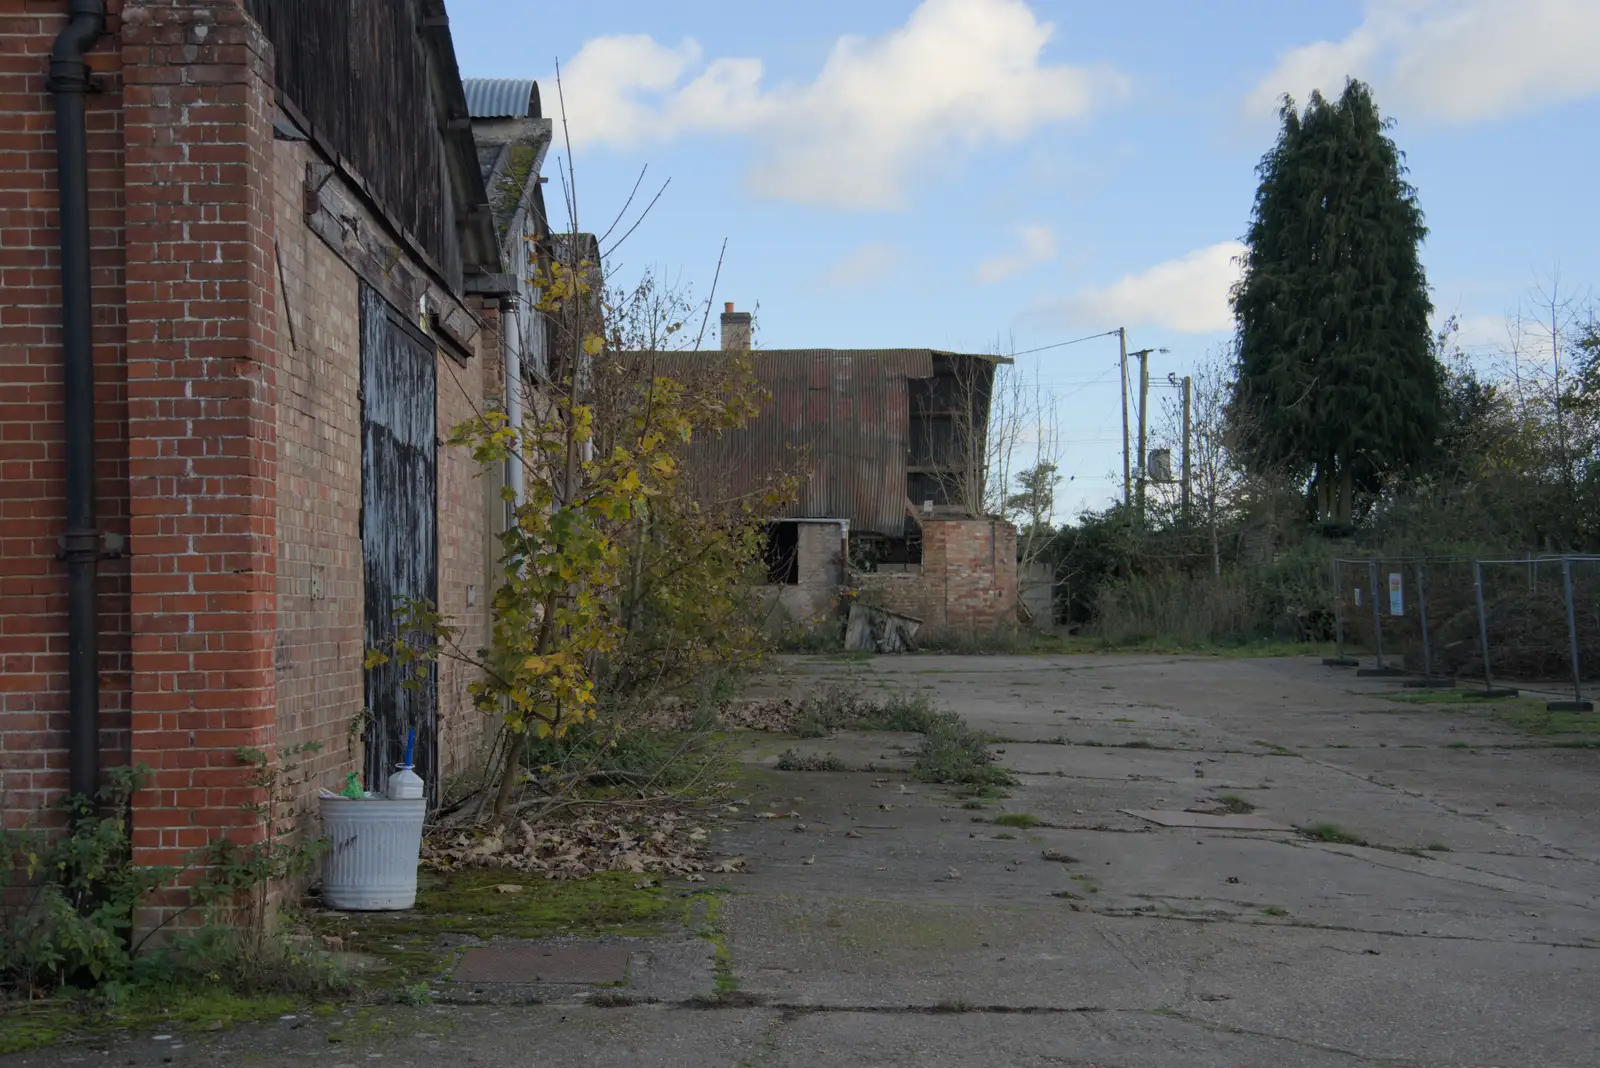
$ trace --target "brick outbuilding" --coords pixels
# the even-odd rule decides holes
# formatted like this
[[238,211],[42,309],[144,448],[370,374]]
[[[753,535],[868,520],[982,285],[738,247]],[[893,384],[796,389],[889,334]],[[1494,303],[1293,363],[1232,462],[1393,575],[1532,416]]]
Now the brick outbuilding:
[[748,424],[700,448],[699,463],[716,468],[734,490],[748,492],[779,472],[797,477],[797,499],[772,523],[768,547],[768,578],[780,626],[808,628],[841,611],[843,594],[922,620],[927,632],[989,633],[1014,626],[1018,615],[1016,528],[985,513],[985,455],[994,382],[1007,357],[922,349],[751,349],[752,316],[728,303],[720,320],[723,351],[750,354],[754,376],[764,391],[758,412]]
[[[502,391],[501,307],[516,289],[503,263],[441,0],[10,0],[0,18],[0,474],[0,809],[6,826],[37,825],[64,792],[118,763],[148,764],[155,779],[135,800],[135,862],[178,863],[225,831],[244,841],[259,833],[238,748],[323,744],[307,764],[309,794],[355,770],[379,787],[407,728],[419,728],[423,770],[434,786],[473,761],[484,724],[466,697],[467,672],[444,664],[432,689],[401,693],[393,676],[363,670],[363,651],[384,633],[402,596],[434,598],[473,648],[482,639],[491,573],[484,486],[470,456],[442,445],[445,430]],[[76,96],[86,117],[87,292],[71,279],[74,205],[65,200],[56,109]],[[69,386],[75,301],[88,296],[92,321],[92,404],[79,404]],[[92,575],[89,629],[70,623],[69,565]],[[92,422],[92,465],[71,446],[74,411]],[[91,515],[70,515],[74,479],[90,490]],[[75,48],[82,47],[92,85],[72,83]],[[72,683],[74,646],[89,665]]]

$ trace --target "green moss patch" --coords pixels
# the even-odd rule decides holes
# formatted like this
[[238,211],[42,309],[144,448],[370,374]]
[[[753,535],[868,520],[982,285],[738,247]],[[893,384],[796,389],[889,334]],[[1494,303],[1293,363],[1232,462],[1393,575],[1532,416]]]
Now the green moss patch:
[[655,886],[641,886],[649,877],[627,872],[602,873],[582,880],[550,880],[512,871],[491,869],[449,873],[420,872],[416,908],[405,912],[361,914],[323,913],[315,922],[321,935],[338,939],[342,948],[375,957],[380,964],[363,982],[388,987],[440,975],[449,962],[449,953],[440,942],[445,937],[530,939],[559,935],[608,935],[641,936],[654,934],[682,916],[681,894]]
[[1030,813],[1020,812],[1002,813],[993,819],[994,825],[1023,829],[1027,829],[1040,826],[1042,822],[1038,817]]
[[1405,705],[1446,706],[1461,710],[1470,709],[1517,731],[1561,745],[1582,745],[1592,742],[1600,742],[1600,711],[1580,712],[1553,712],[1547,709],[1545,698],[1520,697],[1486,700],[1469,687],[1461,689],[1417,694],[1391,695],[1389,699]]
[[14,1003],[0,1001],[0,1055],[16,1053],[51,1045],[158,1031],[201,1031],[226,1029],[241,1024],[273,1019],[302,1007],[301,1000],[285,995],[240,996],[217,987],[140,987],[115,1000],[57,998],[42,1002]]

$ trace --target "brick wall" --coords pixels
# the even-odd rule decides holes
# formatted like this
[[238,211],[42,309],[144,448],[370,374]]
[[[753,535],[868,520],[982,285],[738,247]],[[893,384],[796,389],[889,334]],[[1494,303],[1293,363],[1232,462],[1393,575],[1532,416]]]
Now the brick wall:
[[337,789],[345,772],[362,768],[359,735],[352,741],[350,723],[363,709],[363,564],[361,530],[360,282],[355,272],[304,224],[302,187],[312,151],[306,142],[279,141],[274,144],[274,215],[277,260],[282,264],[277,322],[279,344],[277,530],[276,714],[280,746],[319,742],[323,750],[304,759],[310,794],[321,786]]
[[[482,470],[466,448],[441,445],[438,457],[438,604],[441,614],[461,630],[457,638],[464,649],[475,650],[487,641],[486,524]],[[454,426],[483,410],[485,394],[498,388],[500,347],[497,310],[481,305],[474,310],[486,318],[486,328],[479,338],[479,355],[475,361],[461,361],[441,347],[437,366],[439,439],[443,441]],[[446,778],[466,771],[478,753],[478,742],[483,733],[484,717],[473,707],[467,687],[477,673],[456,661],[441,662],[438,674],[439,768]]]
[[945,625],[951,629],[982,631],[1013,625],[1016,620],[1016,530],[1004,522],[977,520],[930,524],[942,541],[943,557]]
[[[0,382],[0,658],[0,826],[34,826],[67,789],[66,569],[55,553],[65,525],[58,207],[53,100],[45,89],[50,49],[65,20],[64,5],[50,0],[11,0],[0,13]],[[129,533],[127,467],[122,170],[121,53],[112,39],[89,55],[92,68],[105,91],[87,96],[95,394],[95,496],[98,528],[124,537]],[[130,668],[127,559],[101,561],[98,584],[102,764],[126,762]],[[119,4],[112,2],[110,26],[115,33]]]
[[153,783],[135,798],[133,838],[136,864],[178,864],[221,832],[247,842],[261,833],[256,815],[240,807],[256,798],[236,755],[240,746],[270,746],[275,708],[273,646],[276,623],[276,321],[271,226],[272,156],[270,48],[256,26],[232,3],[128,0],[123,11],[128,407],[133,655],[132,759],[153,769]]
[[[89,57],[104,91],[88,97],[96,371],[96,503],[101,530],[128,535],[129,556],[100,565],[102,763],[136,760],[154,769],[155,783],[136,800],[133,832],[137,863],[179,863],[221,832],[248,842],[260,829],[244,805],[257,799],[236,750],[320,741],[307,794],[361,766],[346,739],[363,702],[359,285],[356,273],[305,221],[303,191],[310,145],[273,139],[270,48],[235,0],[113,0],[107,34]],[[8,387],[0,406],[0,816],[8,826],[33,825],[66,787],[65,566],[54,554],[64,523],[57,208],[52,102],[44,87],[50,49],[65,13],[55,0],[12,0],[0,14],[0,363]],[[440,448],[440,604],[474,648],[484,637],[488,557],[483,490],[466,451]],[[498,388],[498,311],[491,305],[472,309],[487,323],[473,359],[439,356],[439,436]],[[448,667],[441,678],[442,768],[457,773],[476,753],[483,723],[466,698],[467,673]]]
[[1016,530],[1007,523],[985,520],[929,520],[924,522],[921,573],[864,574],[856,577],[861,600],[921,620],[928,631],[957,630],[980,633],[1015,626],[1017,609]]

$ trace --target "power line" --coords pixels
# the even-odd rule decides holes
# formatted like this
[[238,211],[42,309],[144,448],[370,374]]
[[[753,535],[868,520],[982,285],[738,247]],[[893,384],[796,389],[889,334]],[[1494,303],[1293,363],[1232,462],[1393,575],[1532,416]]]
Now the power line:
[[1011,357],[1030,354],[1057,348],[1070,346],[1103,337],[1115,336],[1119,331],[1111,330],[1068,341],[1052,344],[1031,349],[1018,351],[1010,353]]

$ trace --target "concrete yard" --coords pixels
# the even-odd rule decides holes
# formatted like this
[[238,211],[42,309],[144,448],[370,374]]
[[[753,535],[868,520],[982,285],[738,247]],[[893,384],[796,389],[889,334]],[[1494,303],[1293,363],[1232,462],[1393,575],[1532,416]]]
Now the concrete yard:
[[[753,794],[716,845],[750,861],[718,900],[714,952],[687,933],[664,937],[658,959],[681,964],[636,970],[652,1001],[560,991],[544,1003],[443,1004],[368,1010],[357,1033],[345,1015],[300,1019],[200,1036],[141,1037],[113,1047],[82,1045],[0,1059],[5,1068],[48,1065],[519,1066],[1126,1066],[1130,1068],[1600,1065],[1600,748],[1561,748],[1501,725],[1480,706],[1395,704],[1396,684],[1326,668],[1310,658],[1267,660],[1141,656],[918,657],[793,660],[764,689],[790,696],[833,677],[923,689],[988,733],[1020,784],[981,810],[903,773],[913,736],[872,734],[752,742]],[[1161,827],[1126,810],[1226,809],[1369,844],[1318,841],[1292,830]],[[773,758],[790,745],[854,770],[777,772]],[[997,826],[1006,812],[1037,817],[1038,827]],[[710,998],[718,968],[724,997]]]

